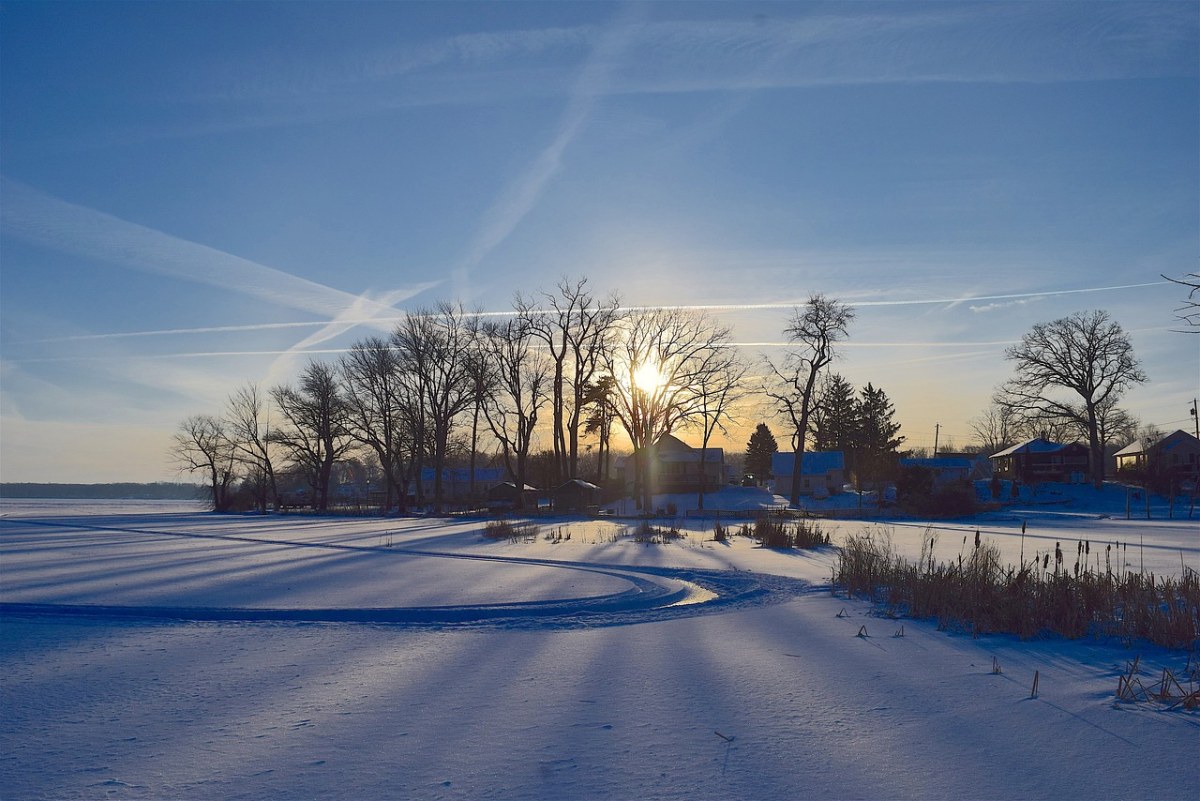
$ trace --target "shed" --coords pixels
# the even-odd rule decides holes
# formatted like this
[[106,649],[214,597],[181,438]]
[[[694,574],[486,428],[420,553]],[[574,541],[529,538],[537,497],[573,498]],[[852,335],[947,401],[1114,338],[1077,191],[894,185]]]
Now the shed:
[[567,512],[580,513],[586,511],[590,507],[598,506],[601,492],[600,488],[596,485],[580,479],[573,479],[564,483],[555,489],[553,493],[553,499],[554,507],[557,512]]
[[537,508],[537,489],[527,484],[523,485],[520,491],[514,482],[504,482],[494,486],[487,491],[487,497],[488,507],[495,510]]

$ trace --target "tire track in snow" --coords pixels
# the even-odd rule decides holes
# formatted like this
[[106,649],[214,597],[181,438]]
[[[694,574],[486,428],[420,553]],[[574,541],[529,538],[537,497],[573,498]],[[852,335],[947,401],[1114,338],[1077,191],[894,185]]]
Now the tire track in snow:
[[127,534],[225,541],[288,548],[315,549],[463,560],[589,572],[616,578],[631,585],[621,592],[579,598],[490,604],[376,608],[318,608],[192,607],[156,605],[57,604],[8,602],[0,603],[0,616],[66,617],[207,622],[368,624],[410,628],[536,628],[559,629],[627,625],[715,613],[731,609],[785,602],[821,588],[793,578],[742,571],[636,566],[462,553],[400,547],[295,541],[246,536],[110,526],[53,520],[20,520],[21,524]]

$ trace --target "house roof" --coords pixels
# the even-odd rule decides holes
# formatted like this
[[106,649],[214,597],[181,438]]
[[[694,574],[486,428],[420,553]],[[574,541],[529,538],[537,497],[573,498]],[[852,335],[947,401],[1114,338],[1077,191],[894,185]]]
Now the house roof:
[[1039,437],[1027,440],[991,455],[991,459],[1014,455],[1021,453],[1025,454],[1040,453],[1051,453],[1067,447],[1065,444],[1053,442]]
[[[474,472],[476,481],[490,482],[499,481],[505,478],[507,472],[502,468],[476,468]],[[470,468],[444,468],[442,472],[443,481],[462,483],[469,483],[471,476]],[[432,467],[423,467],[421,473],[421,481],[426,482],[434,480],[435,472]]]
[[[491,491],[500,491],[502,492],[506,490],[516,491],[517,486],[514,482],[509,481],[503,482],[493,487]],[[540,492],[537,488],[524,483],[523,487],[523,491],[528,492]]]
[[653,452],[656,459],[661,462],[700,462],[702,453],[705,462],[724,462],[724,452],[722,448],[694,448],[688,445],[673,435],[667,434],[657,440],[654,445]]
[[899,459],[899,466],[906,466],[924,467],[935,470],[949,470],[953,469],[970,470],[973,466],[972,460],[965,457],[942,457],[930,458],[910,457]]
[[[813,475],[824,474],[832,470],[844,470],[844,455],[842,451],[812,452],[805,451],[802,456],[801,475]],[[779,477],[792,475],[794,460],[794,452],[778,452],[772,455],[771,469],[774,476]]]
[[577,489],[591,491],[598,491],[600,488],[596,485],[580,479],[571,479],[558,486],[555,491],[557,492],[569,489]]
[[1200,441],[1193,435],[1181,429],[1177,429],[1173,432],[1158,439],[1155,443],[1147,445],[1145,439],[1139,439],[1114,454],[1116,456],[1132,456],[1144,453],[1148,450],[1160,449],[1168,453],[1177,447],[1184,446],[1188,444],[1200,445]]

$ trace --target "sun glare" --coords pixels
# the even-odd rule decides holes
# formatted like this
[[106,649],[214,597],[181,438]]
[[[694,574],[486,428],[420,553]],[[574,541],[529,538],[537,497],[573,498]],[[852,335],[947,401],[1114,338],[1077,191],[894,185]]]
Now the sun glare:
[[633,384],[636,388],[646,392],[652,392],[660,387],[664,381],[663,377],[659,369],[658,365],[648,362],[639,366],[633,373]]

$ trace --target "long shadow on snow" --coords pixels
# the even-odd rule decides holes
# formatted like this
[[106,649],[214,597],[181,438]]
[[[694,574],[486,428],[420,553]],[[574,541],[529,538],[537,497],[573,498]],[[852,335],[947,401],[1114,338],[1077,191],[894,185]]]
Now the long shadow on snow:
[[[579,628],[626,625],[707,614],[732,609],[783,602],[815,588],[803,581],[773,575],[736,571],[615,565],[447,552],[419,549],[272,540],[254,537],[138,529],[138,533],[198,539],[210,539],[272,545],[279,547],[363,552],[540,566],[597,573],[625,580],[633,586],[619,593],[584,598],[489,604],[386,608],[291,609],[12,603],[0,603],[0,616],[69,616],[200,621],[369,623],[412,628],[480,627],[497,628]],[[79,528],[127,533],[128,528],[74,524]]]

